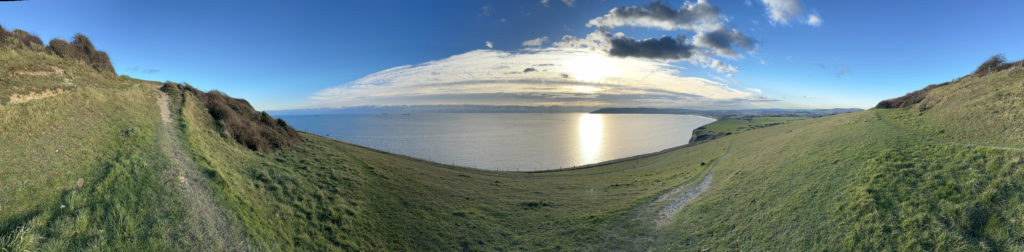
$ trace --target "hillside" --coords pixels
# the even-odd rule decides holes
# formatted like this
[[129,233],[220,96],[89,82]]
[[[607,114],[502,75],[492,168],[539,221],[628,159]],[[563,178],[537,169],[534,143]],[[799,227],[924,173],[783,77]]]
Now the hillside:
[[[210,92],[192,91],[183,86],[146,81],[111,74],[87,60],[60,56],[41,45],[6,39],[0,52],[0,96],[7,96],[0,106],[0,147],[0,170],[0,249],[15,251],[28,250],[422,250],[433,251],[470,250],[496,251],[633,250],[675,251],[730,250],[1024,250],[1024,179],[1021,126],[1015,122],[1021,115],[1024,68],[1013,67],[967,77],[929,90],[921,101],[928,109],[912,107],[876,109],[801,120],[739,132],[743,125],[721,122],[707,128],[738,132],[689,147],[650,156],[584,169],[534,173],[499,172],[449,166],[374,150],[300,132],[295,140],[284,123],[242,106],[243,102],[224,96],[218,99],[232,109],[212,110]],[[257,132],[280,134],[250,143],[237,134],[239,125]],[[230,110],[236,117],[219,115]]]

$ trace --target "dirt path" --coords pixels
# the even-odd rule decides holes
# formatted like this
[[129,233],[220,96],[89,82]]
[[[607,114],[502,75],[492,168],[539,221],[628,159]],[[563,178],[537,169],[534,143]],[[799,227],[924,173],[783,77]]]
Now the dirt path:
[[219,251],[235,251],[248,250],[249,243],[244,240],[242,235],[232,228],[223,212],[216,206],[205,186],[199,170],[185,150],[180,140],[179,130],[173,123],[172,114],[169,108],[169,97],[164,93],[157,90],[160,95],[158,101],[162,122],[159,135],[162,150],[170,159],[170,167],[165,173],[165,185],[172,186],[181,192],[183,208],[186,212],[185,221],[182,225],[183,234],[179,238],[184,244],[187,250]]
[[681,211],[688,203],[699,196],[711,187],[713,171],[720,161],[731,155],[732,141],[730,143],[725,154],[717,159],[715,161],[708,170],[706,175],[700,181],[696,183],[696,186],[692,186],[693,183],[685,183],[661,195],[647,207],[656,207],[663,202],[669,202],[660,206],[654,216],[654,222],[657,229],[669,223],[671,223],[677,213]]

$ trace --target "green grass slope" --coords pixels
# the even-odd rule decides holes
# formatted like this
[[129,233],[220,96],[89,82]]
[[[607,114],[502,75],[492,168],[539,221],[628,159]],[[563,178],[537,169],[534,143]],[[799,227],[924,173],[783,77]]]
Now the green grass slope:
[[0,251],[38,250],[168,249],[176,246],[170,237],[180,233],[172,224],[177,220],[181,209],[177,209],[172,193],[161,186],[160,170],[166,166],[167,158],[159,154],[155,140],[159,117],[155,102],[157,94],[142,81],[95,71],[92,67],[72,59],[62,58],[41,50],[30,50],[7,43],[0,47],[0,96],[5,96],[0,105],[0,199]]
[[930,90],[923,101],[929,107],[922,110],[916,107],[880,109],[800,121],[730,136],[716,141],[735,140],[734,152],[715,171],[715,180],[710,190],[682,211],[673,225],[658,236],[656,247],[662,250],[849,250],[936,250],[941,251],[1024,250],[1024,196],[1021,192],[1024,160],[1018,133],[1023,127],[1012,120],[1024,113],[1011,105],[1023,101],[1015,94],[1024,80],[1024,69],[1017,67],[981,76],[973,76]]
[[[449,166],[387,153],[300,132],[301,142],[278,149],[251,148],[236,141],[199,95],[189,92],[171,100],[172,127],[210,196],[208,202],[222,209],[232,226],[252,250],[450,251],[455,250],[500,251],[631,250],[679,251],[728,250],[970,250],[1024,250],[1024,175],[1019,103],[1024,69],[1013,67],[974,76],[923,91],[919,106],[872,110],[797,121],[739,132],[743,125],[772,124],[776,121],[722,122],[708,127],[736,133],[692,146],[645,157],[582,169],[535,173],[499,172]],[[208,237],[191,232],[186,203],[198,200],[176,189],[178,178],[168,173],[175,162],[162,147],[158,84],[111,75],[91,61],[58,56],[35,41],[6,38],[0,52],[0,140],[0,230],[0,250],[198,250]]]

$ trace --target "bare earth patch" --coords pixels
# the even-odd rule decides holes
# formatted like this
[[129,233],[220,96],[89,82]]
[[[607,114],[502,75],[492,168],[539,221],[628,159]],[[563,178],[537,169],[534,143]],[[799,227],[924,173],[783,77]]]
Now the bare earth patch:
[[11,76],[23,75],[44,76],[56,74],[58,75],[62,75],[66,72],[64,70],[58,67],[54,66],[50,66],[49,68],[31,69],[14,69],[9,72]]
[[26,94],[13,94],[8,98],[10,98],[8,104],[18,104],[28,102],[34,100],[46,98],[61,94],[67,91],[66,90],[59,88],[51,90],[49,89],[37,93],[35,92],[30,92]]

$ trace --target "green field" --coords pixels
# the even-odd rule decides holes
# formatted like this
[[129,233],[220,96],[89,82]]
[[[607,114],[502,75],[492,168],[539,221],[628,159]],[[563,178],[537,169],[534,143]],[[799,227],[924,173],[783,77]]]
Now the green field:
[[807,119],[807,117],[744,117],[740,118],[729,118],[718,120],[712,123],[700,127],[694,130],[693,135],[690,142],[693,143],[706,141],[738,133],[755,129],[779,125],[800,120]]
[[[192,94],[169,102],[171,123],[163,124],[157,83],[99,73],[83,63],[44,52],[9,46],[0,49],[0,96],[8,96],[0,104],[0,221],[0,250],[268,250],[561,251],[570,250],[685,251],[936,250],[941,251],[1024,250],[1024,154],[1021,124],[1024,69],[1018,68],[967,78],[931,91],[918,107],[877,109],[810,119],[782,118],[751,118],[719,121],[705,128],[730,135],[657,155],[584,169],[534,173],[500,172],[450,166],[387,153],[303,133],[304,143],[280,150],[254,151],[226,137],[204,105]],[[659,215],[679,198],[679,191],[694,190],[708,177],[711,186],[666,218],[667,224],[658,226]],[[34,94],[34,99],[12,103],[8,97]],[[37,95],[47,90],[57,95]]]
[[806,119],[806,117],[746,117],[748,118],[728,119],[718,120],[711,124],[704,126],[707,130],[715,132],[726,133],[733,134],[752,129],[781,124],[799,120]]

